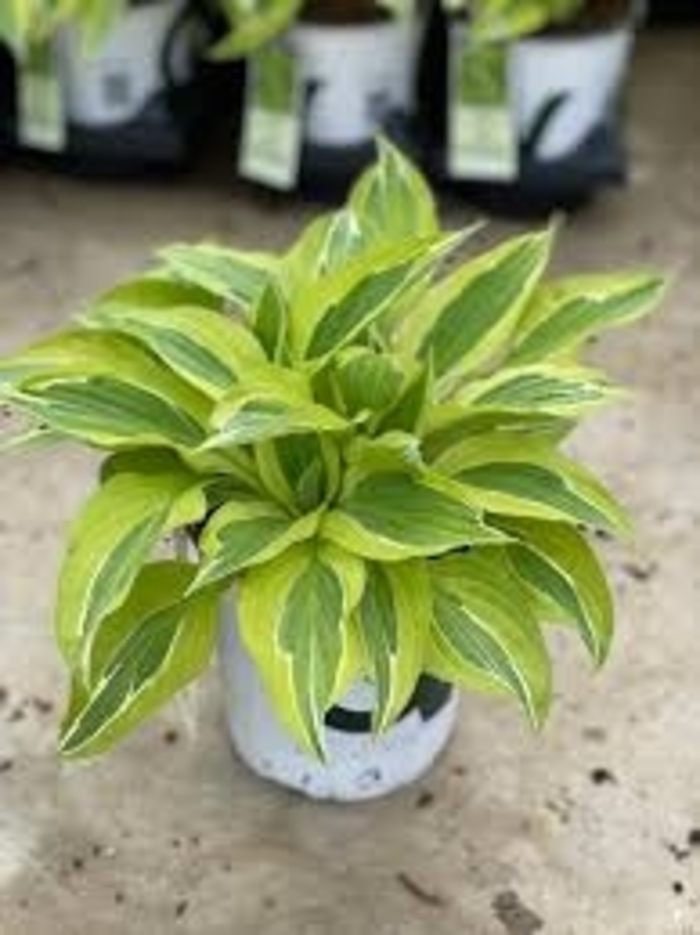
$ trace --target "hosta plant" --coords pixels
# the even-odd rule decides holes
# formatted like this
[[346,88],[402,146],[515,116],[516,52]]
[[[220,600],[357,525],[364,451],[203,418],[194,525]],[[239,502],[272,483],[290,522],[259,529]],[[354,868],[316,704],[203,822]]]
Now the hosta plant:
[[[205,669],[216,643],[218,602],[231,591],[237,601],[240,633],[281,721],[304,748],[323,756],[324,714],[361,677],[377,685],[376,731],[383,731],[402,713],[422,672],[473,690],[517,699],[534,725],[542,724],[551,700],[551,672],[543,625],[560,621],[578,632],[595,664],[608,653],[613,626],[612,597],[588,540],[589,530],[625,531],[626,514],[589,471],[561,449],[577,419],[616,397],[617,391],[600,372],[575,361],[591,334],[637,319],[656,302],[662,284],[653,274],[627,273],[545,279],[554,232],[528,234],[449,266],[472,234],[441,230],[426,182],[396,149],[382,143],[379,161],[359,180],[344,209],[314,221],[283,256],[237,251],[209,244],[169,246],[148,274],[118,286],[84,306],[73,325],[0,362],[0,391],[8,403],[35,424],[29,437],[71,439],[106,453],[99,484],[72,527],[58,588],[56,633],[73,685],[60,745],[68,758],[98,753],[111,746]],[[193,542],[192,560],[153,557],[162,538],[183,530]]]

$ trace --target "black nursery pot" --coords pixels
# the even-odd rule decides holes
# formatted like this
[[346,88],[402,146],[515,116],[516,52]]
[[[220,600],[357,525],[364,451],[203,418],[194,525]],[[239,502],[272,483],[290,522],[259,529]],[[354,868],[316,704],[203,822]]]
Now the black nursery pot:
[[54,54],[64,113],[64,134],[59,145],[35,145],[31,139],[19,142],[19,146],[30,159],[48,162],[65,171],[97,176],[124,176],[175,171],[189,167],[204,139],[211,112],[218,99],[215,72],[201,62],[200,51],[210,42],[212,23],[205,4],[183,0],[132,0],[130,8],[95,54],[85,55],[77,29],[65,26],[54,39]]
[[478,107],[474,111],[472,136],[458,125],[455,109],[444,103],[450,99],[448,74],[455,75],[459,58],[470,39],[467,21],[446,17],[435,7],[427,35],[420,81],[421,125],[428,172],[436,182],[450,188],[487,210],[512,216],[540,216],[557,209],[572,210],[586,203],[600,188],[625,182],[627,161],[623,138],[621,102],[634,34],[632,21],[594,30],[545,33],[515,42],[505,52],[501,121],[507,121],[512,139],[511,169],[503,170],[503,164],[492,167],[478,155],[488,133],[480,133],[486,119]]

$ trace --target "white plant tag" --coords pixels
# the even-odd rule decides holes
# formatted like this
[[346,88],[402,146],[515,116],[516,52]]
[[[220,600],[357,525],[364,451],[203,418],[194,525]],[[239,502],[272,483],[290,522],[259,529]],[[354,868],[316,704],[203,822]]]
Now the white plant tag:
[[244,178],[282,190],[290,190],[297,184],[301,154],[303,113],[302,83],[294,55],[281,44],[273,44],[258,51],[249,59],[242,133],[238,164],[239,174]]
[[508,70],[508,47],[503,44],[474,45],[469,41],[468,30],[460,24],[450,29],[449,66],[449,95],[447,157],[448,174],[451,178],[466,180],[510,181],[517,178],[519,169],[519,145],[517,128],[510,102]]
[[63,92],[59,77],[54,49],[48,42],[32,49],[18,70],[18,140],[24,145],[30,148],[50,152],[60,152],[65,148],[67,132]]

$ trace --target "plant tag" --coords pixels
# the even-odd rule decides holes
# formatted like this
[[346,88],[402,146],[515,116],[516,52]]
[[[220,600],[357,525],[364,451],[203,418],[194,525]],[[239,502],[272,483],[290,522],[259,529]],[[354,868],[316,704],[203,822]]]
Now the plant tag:
[[23,145],[35,149],[50,152],[61,152],[66,146],[66,119],[62,89],[57,68],[57,59],[51,43],[43,43],[31,49],[25,62],[20,65],[18,72],[18,139]]
[[280,44],[272,44],[258,51],[249,60],[241,144],[238,163],[239,174],[243,177],[282,190],[290,190],[297,185],[301,155],[303,108],[302,83],[293,53]]
[[517,129],[511,109],[508,74],[508,45],[498,43],[477,45],[470,42],[467,29],[461,25],[450,29],[448,139],[447,167],[449,176],[456,179],[510,181],[518,177],[519,165],[519,146]]

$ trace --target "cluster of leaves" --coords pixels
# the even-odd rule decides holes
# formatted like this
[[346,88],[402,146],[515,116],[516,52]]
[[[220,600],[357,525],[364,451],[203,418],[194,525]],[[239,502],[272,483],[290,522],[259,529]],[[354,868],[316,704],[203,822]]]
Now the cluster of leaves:
[[92,49],[98,45],[128,8],[128,0],[3,0],[0,4],[0,41],[6,42],[19,58],[25,57],[35,45],[45,42],[62,24],[69,22],[78,23],[82,31],[86,47]]
[[[589,472],[557,449],[578,418],[616,395],[602,374],[574,363],[576,352],[591,334],[636,319],[656,302],[662,283],[648,274],[593,275],[542,282],[553,238],[550,231],[517,237],[446,272],[445,261],[471,234],[441,231],[430,191],[414,167],[394,148],[382,143],[379,161],[358,181],[345,208],[315,220],[283,256],[235,251],[212,245],[171,245],[151,274],[118,286],[89,304],[75,325],[0,362],[0,396],[38,423],[34,435],[66,437],[108,452],[101,483],[73,526],[58,591],[57,634],[74,689],[62,736],[62,752],[75,758],[105,750],[204,669],[215,642],[217,602],[236,581],[241,634],[283,723],[304,747],[322,756],[324,714],[359,677],[367,676],[377,687],[376,730],[383,730],[401,714],[423,672],[465,687],[518,699],[535,725],[542,722],[550,702],[552,676],[541,623],[562,621],[576,628],[597,664],[607,654],[613,623],[609,587],[582,530],[595,527],[615,533],[627,526],[622,510]],[[149,561],[164,534],[196,529],[199,562]]]
[[[0,5],[0,41],[6,42],[20,58],[26,56],[33,46],[47,40],[63,23],[76,23],[82,31],[86,49],[96,49],[128,9],[128,0],[4,0]],[[229,32],[214,45],[210,55],[216,60],[228,60],[248,55],[285,32],[303,12],[304,0],[203,0],[223,16],[229,27]],[[453,11],[467,10],[472,18],[475,37],[484,41],[501,41],[537,31],[548,25],[566,22],[581,8],[585,0],[443,0],[446,9]],[[377,0],[377,7],[400,16],[415,15],[416,0]]]
[[[68,23],[75,24],[80,29],[86,50],[91,51],[97,49],[128,10],[130,0],[3,0],[0,4],[0,41],[6,42],[21,59],[28,55],[33,47],[48,40],[59,27]],[[245,55],[273,39],[289,27],[301,10],[304,0],[199,0],[213,12],[219,13],[230,26],[230,32],[212,48],[212,58],[224,60]]]
[[[45,42],[63,25],[70,23],[77,25],[81,32],[85,47],[89,52],[97,49],[128,10],[130,0],[1,0],[0,5],[0,41],[4,42],[21,58],[26,57],[36,45]],[[275,39],[289,28],[301,13],[304,0],[199,0],[213,12],[221,15],[230,29],[211,49],[211,57],[215,60],[228,60],[246,56]],[[407,0],[378,0],[378,4],[387,8],[398,7],[397,12],[402,12]]]
[[542,30],[548,26],[565,23],[572,19],[585,4],[585,0],[444,0],[445,7],[453,12],[465,10],[469,12],[472,23],[472,36],[483,42],[506,41]]
[[[447,12],[469,12],[472,24],[472,36],[480,42],[505,41],[541,30],[547,26],[568,21],[580,10],[586,0],[441,0]],[[218,0],[229,24],[231,32],[214,47],[213,56],[219,59],[229,59],[247,55],[274,39],[290,27],[303,11],[304,0]],[[417,8],[416,0],[377,0],[377,7],[398,16],[415,16]],[[322,9],[322,2],[316,5]]]
[[226,60],[246,56],[261,46],[271,41],[290,27],[299,14],[303,5],[303,0],[219,0],[219,6],[227,21],[230,28],[229,33],[216,44],[212,50],[213,59]]
[[[216,59],[225,60],[248,55],[263,45],[273,40],[290,28],[304,10],[304,0],[218,0],[219,7],[226,17],[231,31],[215,45],[211,55]],[[377,9],[401,16],[414,15],[416,8],[416,0],[376,0]],[[322,12],[325,4],[323,0],[314,5],[314,12]],[[329,13],[334,12],[332,3],[328,3]],[[352,12],[352,0],[347,5]]]

